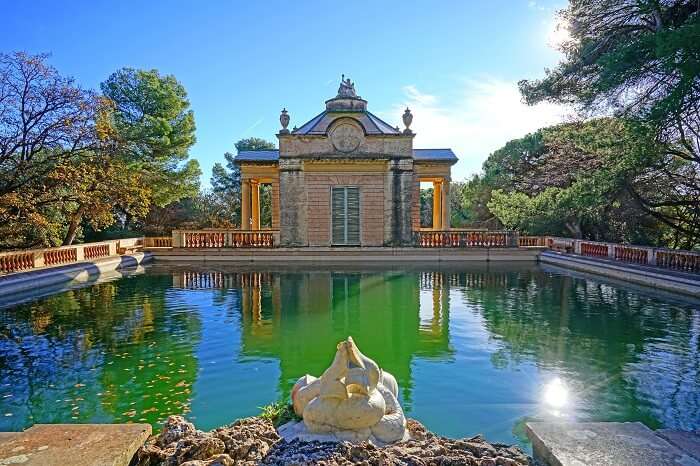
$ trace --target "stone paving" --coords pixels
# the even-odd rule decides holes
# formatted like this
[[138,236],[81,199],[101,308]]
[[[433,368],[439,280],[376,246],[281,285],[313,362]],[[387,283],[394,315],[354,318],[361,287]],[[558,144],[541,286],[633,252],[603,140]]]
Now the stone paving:
[[128,466],[136,451],[141,447],[153,431],[149,424],[38,424],[20,433],[0,433],[0,466],[12,465],[37,466]]
[[533,445],[533,457],[544,466],[700,466],[700,435],[696,432],[685,432],[664,430],[655,432],[639,422],[620,423],[610,422],[559,423],[555,422],[532,422],[526,424],[526,432]]

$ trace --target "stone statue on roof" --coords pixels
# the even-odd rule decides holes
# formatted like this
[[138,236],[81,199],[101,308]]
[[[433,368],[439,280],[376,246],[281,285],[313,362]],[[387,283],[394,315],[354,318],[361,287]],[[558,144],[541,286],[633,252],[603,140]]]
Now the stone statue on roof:
[[345,79],[344,73],[341,77],[341,82],[338,91],[338,97],[357,97],[355,89],[354,84],[349,78]]

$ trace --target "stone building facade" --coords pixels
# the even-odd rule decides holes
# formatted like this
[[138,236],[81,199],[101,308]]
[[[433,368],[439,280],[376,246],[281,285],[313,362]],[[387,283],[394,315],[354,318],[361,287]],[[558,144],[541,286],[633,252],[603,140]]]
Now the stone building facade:
[[434,189],[432,229],[449,230],[449,196],[450,169],[457,159],[451,149],[413,149],[414,135],[410,127],[413,116],[407,108],[403,116],[404,130],[391,126],[367,110],[367,101],[356,95],[353,83],[343,77],[337,96],[326,101],[326,109],[308,122],[292,130],[287,129],[290,118],[285,109],[280,116],[282,128],[278,134],[279,150],[241,151],[235,158],[241,169],[242,191],[242,230],[260,230],[260,184],[271,184],[272,224],[267,227],[279,231],[281,246],[293,247],[312,246],[405,246],[412,244],[413,232],[420,228],[420,182],[432,182]]

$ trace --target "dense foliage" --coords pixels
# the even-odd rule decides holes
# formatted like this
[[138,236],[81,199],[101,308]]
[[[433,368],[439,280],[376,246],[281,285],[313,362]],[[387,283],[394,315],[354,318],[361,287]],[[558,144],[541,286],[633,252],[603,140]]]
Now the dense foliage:
[[700,6],[696,1],[619,0],[572,0],[559,16],[572,37],[560,46],[565,58],[541,80],[519,82],[520,91],[528,104],[548,101],[570,105],[580,115],[580,121],[545,128],[510,142],[490,155],[483,167],[483,172],[460,187],[461,197],[459,205],[470,223],[479,225],[496,223],[532,234],[552,234],[603,240],[692,248],[700,245]]
[[194,142],[194,121],[184,89],[172,76],[161,77],[157,71],[119,70],[102,85],[103,94],[81,88],[47,64],[45,55],[0,54],[0,248],[38,247],[71,244],[78,236],[118,225],[136,228],[152,206],[165,205],[198,191],[199,168],[196,161],[187,161],[189,148]]
[[[224,154],[226,165],[215,163],[212,169],[211,190],[202,190],[194,195],[162,207],[154,207],[147,216],[144,227],[144,232],[150,235],[170,235],[172,229],[180,228],[185,229],[220,228],[239,228],[241,217],[241,184],[240,169],[235,160],[235,155],[229,151]],[[271,226],[271,190],[269,185],[260,185],[261,226],[266,227]],[[260,138],[248,138],[237,141],[234,145],[237,152],[248,150],[264,150],[275,149],[275,144]]]
[[[638,166],[635,181],[627,184],[627,193],[640,209],[669,228],[675,244],[688,247],[700,244],[700,4],[695,0],[571,0],[568,7],[561,12],[561,20],[568,26],[571,38],[560,47],[566,58],[554,69],[548,71],[542,80],[520,82],[520,89],[527,103],[547,101],[571,104],[578,108],[584,117],[612,113],[631,122],[626,129],[635,132],[641,148],[634,145]],[[628,160],[629,139],[624,138],[615,153]]]

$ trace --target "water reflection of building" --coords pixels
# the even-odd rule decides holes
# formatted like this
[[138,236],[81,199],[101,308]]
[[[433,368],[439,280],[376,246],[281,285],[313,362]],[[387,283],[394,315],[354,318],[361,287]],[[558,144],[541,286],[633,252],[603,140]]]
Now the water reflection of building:
[[306,373],[320,375],[332,359],[337,342],[352,335],[364,353],[378,361],[381,366],[395,375],[402,387],[404,399],[410,401],[411,383],[411,364],[414,357],[442,358],[451,352],[449,345],[449,294],[450,280],[442,273],[347,272],[319,271],[299,273],[283,272],[182,272],[174,278],[174,285],[191,289],[204,288],[236,289],[239,296],[235,306],[240,307],[242,330],[242,355],[278,359],[281,365],[280,388],[285,393],[298,377]]

